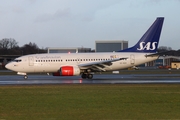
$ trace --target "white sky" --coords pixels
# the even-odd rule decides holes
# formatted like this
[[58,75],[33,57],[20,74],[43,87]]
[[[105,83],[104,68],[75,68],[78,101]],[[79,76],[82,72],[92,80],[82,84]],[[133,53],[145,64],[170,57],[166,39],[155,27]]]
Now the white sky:
[[86,47],[95,48],[95,40],[129,40],[129,47],[134,45],[141,37],[154,21],[158,17],[165,17],[161,38],[159,46],[166,46],[170,47],[175,50],[180,49],[180,0],[0,0],[0,39],[7,38],[13,38],[17,41],[19,46],[32,42],[36,43],[40,48],[53,47]]

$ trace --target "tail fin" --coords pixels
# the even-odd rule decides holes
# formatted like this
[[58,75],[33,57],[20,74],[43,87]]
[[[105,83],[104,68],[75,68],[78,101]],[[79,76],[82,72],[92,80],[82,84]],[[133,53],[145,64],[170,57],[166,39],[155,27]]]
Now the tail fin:
[[164,17],[158,17],[148,30],[146,32],[137,43],[137,44],[132,47],[119,51],[117,52],[142,52],[155,53],[157,50],[158,45],[160,36],[163,23],[164,19]]

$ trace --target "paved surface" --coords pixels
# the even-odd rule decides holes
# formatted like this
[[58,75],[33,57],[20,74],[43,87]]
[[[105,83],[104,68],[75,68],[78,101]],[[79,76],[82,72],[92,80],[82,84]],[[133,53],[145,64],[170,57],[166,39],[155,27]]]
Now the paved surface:
[[152,74],[153,75],[147,74],[129,75],[110,74],[105,74],[107,75],[94,75],[94,78],[90,80],[88,79],[83,79],[79,76],[69,76],[71,77],[57,76],[57,77],[49,75],[29,75],[27,80],[24,80],[23,76],[16,75],[12,75],[0,76],[0,85],[25,85],[32,84],[30,85],[43,84],[74,84],[72,83],[80,84],[84,83],[85,84],[131,84],[156,83],[180,83],[180,75],[178,74],[156,74],[158,75]]

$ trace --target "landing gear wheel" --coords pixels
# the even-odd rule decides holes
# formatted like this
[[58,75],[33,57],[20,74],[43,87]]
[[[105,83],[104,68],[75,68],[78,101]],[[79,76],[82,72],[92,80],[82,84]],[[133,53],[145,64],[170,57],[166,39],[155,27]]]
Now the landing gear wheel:
[[94,78],[93,77],[93,74],[87,74],[87,78],[90,79]]
[[25,74],[24,79],[27,79],[29,77],[26,75]]
[[84,74],[84,73],[80,76],[84,79],[87,79],[85,78],[92,79],[93,78],[93,74]]
[[84,79],[88,78],[87,77],[87,74],[84,74],[84,73],[80,76]]

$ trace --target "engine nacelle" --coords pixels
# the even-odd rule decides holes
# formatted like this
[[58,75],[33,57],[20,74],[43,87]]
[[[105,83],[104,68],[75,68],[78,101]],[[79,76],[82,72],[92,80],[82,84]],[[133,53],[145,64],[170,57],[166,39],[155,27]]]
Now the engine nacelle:
[[80,70],[78,66],[62,66],[59,71],[60,72],[53,73],[53,76],[73,76],[80,75]]

